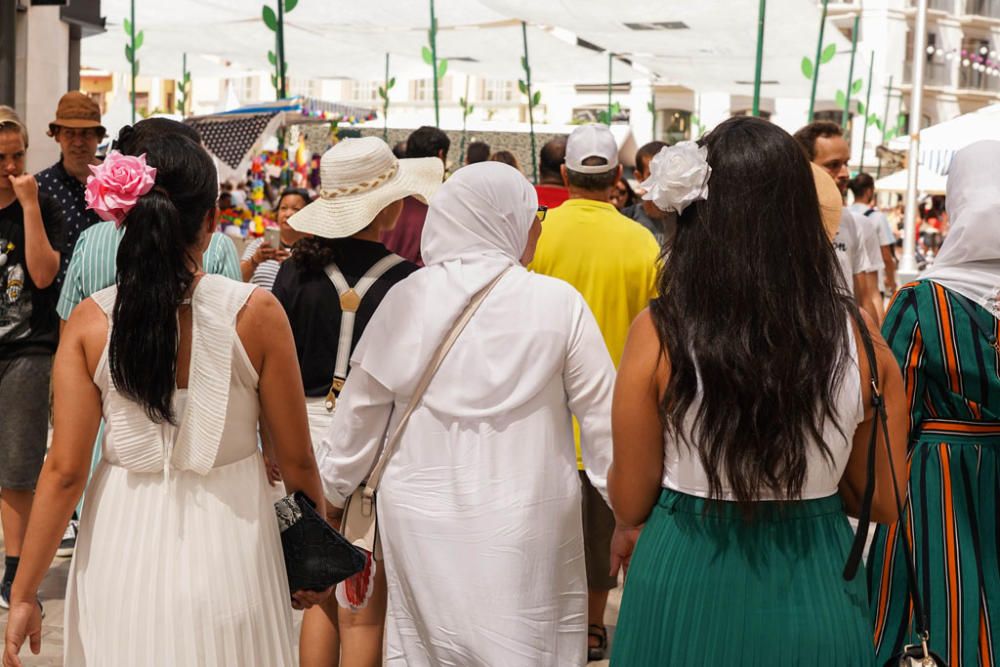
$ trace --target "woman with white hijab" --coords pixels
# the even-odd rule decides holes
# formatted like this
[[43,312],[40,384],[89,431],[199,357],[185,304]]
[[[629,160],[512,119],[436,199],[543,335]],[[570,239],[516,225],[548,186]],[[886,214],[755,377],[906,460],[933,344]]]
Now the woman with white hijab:
[[542,226],[535,191],[518,171],[500,162],[470,164],[449,179],[431,201],[420,246],[426,267],[393,287],[369,324],[353,356],[352,369],[331,429],[318,454],[326,495],[334,503],[345,501],[374,465],[387,429],[393,429],[437,347],[474,295],[506,271],[454,344],[409,420],[378,487],[377,515],[389,590],[385,656],[388,665],[538,666],[583,664],[586,659],[586,591],[579,478],[576,467],[571,414],[580,422],[584,463],[593,484],[604,495],[611,453],[610,408],[615,371],[594,319],[581,296],[567,283],[525,271]]
[[947,186],[947,204],[951,217],[951,231],[932,269],[896,294],[886,318],[882,332],[901,365],[910,406],[910,509],[902,523],[878,530],[868,563],[879,665],[904,644],[920,643],[912,634],[900,525],[912,536],[920,591],[929,610],[931,647],[950,665],[993,665],[1000,657],[1000,525],[996,519],[1000,512],[1000,346],[998,342],[1000,308],[1000,141],[980,141],[958,152],[951,164]]

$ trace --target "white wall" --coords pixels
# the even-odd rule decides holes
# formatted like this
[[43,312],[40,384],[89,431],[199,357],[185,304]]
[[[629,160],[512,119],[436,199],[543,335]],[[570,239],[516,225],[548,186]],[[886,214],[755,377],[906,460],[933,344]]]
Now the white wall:
[[15,107],[27,127],[30,141],[27,159],[27,170],[34,173],[49,166],[58,160],[60,154],[58,144],[47,135],[48,125],[54,118],[59,98],[68,90],[69,27],[59,19],[59,7],[29,7],[27,12],[17,12],[16,98]]

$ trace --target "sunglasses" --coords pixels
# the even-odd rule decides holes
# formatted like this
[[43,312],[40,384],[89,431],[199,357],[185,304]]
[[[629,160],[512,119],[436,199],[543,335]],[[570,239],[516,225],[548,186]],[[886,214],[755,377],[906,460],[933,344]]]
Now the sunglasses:
[[88,140],[100,139],[102,134],[95,128],[74,128],[58,127],[58,135],[70,141],[80,138]]
[[548,207],[540,205],[537,210],[535,217],[536,221],[540,223],[544,221],[547,215]]

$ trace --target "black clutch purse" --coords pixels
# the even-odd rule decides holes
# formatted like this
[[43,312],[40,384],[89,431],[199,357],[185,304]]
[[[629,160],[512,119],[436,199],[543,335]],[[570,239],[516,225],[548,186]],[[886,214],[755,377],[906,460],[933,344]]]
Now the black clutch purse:
[[364,552],[350,543],[324,520],[315,509],[315,504],[303,492],[297,492],[278,501],[275,505],[290,592],[304,590],[323,591],[359,572],[364,568],[366,560]]

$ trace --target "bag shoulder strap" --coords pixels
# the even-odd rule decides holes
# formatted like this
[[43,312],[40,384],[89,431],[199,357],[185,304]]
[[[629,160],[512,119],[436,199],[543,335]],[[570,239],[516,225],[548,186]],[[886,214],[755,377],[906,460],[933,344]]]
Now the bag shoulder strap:
[[953,292],[948,291],[956,298],[954,299],[966,313],[976,329],[977,329],[990,345],[1000,352],[1000,344],[995,333],[991,328],[984,324],[976,310],[974,305],[966,296]]
[[337,291],[340,298],[341,314],[340,331],[333,378],[328,403],[332,397],[342,389],[349,367],[351,344],[353,340],[357,311],[363,299],[371,287],[388,271],[403,261],[403,258],[395,254],[389,254],[373,265],[352,288],[335,262],[326,267],[325,272]]
[[365,485],[364,498],[370,502],[379,485],[381,477],[391,456],[398,445],[409,419],[443,361],[468,323],[487,297],[501,280],[514,266],[507,268],[477,293],[473,297],[438,347],[415,388],[408,404],[395,429],[386,442],[379,458],[372,470]]
[[[889,469],[898,516],[897,522],[901,524],[906,513],[896,478],[888,429],[888,419],[884,400],[881,394],[877,360],[873,342],[866,323],[859,309],[855,308],[852,313],[858,329],[869,367],[872,395],[871,401],[875,414],[867,455],[866,470],[867,477],[857,531],[843,574],[845,580],[853,580],[859,567],[868,533],[875,486],[876,450],[879,430],[881,431],[885,444]],[[923,603],[918,587],[914,561],[914,552],[905,530],[899,530],[904,549],[904,557],[910,595],[912,601],[914,626],[918,636],[925,642],[928,637],[927,620]]]

